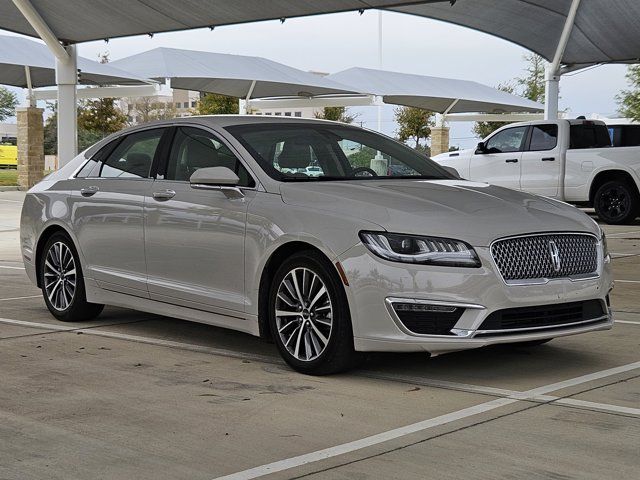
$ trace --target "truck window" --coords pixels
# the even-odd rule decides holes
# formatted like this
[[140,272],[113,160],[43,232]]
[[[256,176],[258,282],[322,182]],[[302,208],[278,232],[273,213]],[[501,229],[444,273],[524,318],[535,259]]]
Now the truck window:
[[551,150],[555,148],[557,144],[558,128],[557,124],[548,124],[544,125],[533,125],[532,127],[531,138],[528,150],[531,151],[538,151]]
[[521,150],[523,141],[527,128],[526,126],[509,128],[499,132],[487,140],[485,147],[488,153],[497,153],[516,152]]
[[617,147],[640,146],[640,125],[616,125],[608,127],[612,140],[613,146]]
[[570,149],[576,149],[599,148],[611,146],[611,140],[608,129],[605,125],[588,123],[582,124],[572,124],[570,127]]

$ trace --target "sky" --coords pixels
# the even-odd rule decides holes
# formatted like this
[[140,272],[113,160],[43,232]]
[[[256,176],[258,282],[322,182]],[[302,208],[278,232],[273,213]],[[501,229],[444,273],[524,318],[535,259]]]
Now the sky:
[[[274,21],[197,30],[132,37],[80,44],[78,49],[81,56],[96,60],[99,54],[107,52],[112,60],[160,47],[169,47],[237,54],[261,56],[304,70],[332,73],[351,67],[379,68],[378,41],[378,11],[368,10],[361,15],[355,12],[289,19],[282,23]],[[433,20],[392,12],[383,12],[383,35],[382,68],[386,70],[451,78],[473,80],[491,86],[503,83],[523,74],[525,49],[501,39],[465,28]],[[595,113],[613,117],[617,110],[615,95],[626,86],[625,76],[626,67],[622,65],[606,65],[562,77],[560,85],[560,110],[567,109],[570,117]],[[479,141],[473,136],[471,123],[451,123],[451,145],[469,148]],[[351,110],[359,114],[357,121],[370,128],[376,128],[377,107],[359,107]],[[386,106],[383,112],[383,132],[393,135],[396,129],[393,117],[393,106]]]

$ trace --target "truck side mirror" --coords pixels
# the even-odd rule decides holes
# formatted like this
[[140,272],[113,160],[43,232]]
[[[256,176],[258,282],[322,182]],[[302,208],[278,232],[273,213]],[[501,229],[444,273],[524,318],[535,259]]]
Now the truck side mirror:
[[476,149],[475,154],[483,154],[487,152],[486,147],[484,142],[479,142]]

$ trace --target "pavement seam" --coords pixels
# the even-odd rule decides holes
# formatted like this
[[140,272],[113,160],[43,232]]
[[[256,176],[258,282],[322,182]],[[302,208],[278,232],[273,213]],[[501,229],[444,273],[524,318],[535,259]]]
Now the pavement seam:
[[601,388],[603,388],[633,379],[640,378],[640,374],[635,376],[611,382],[605,385],[593,387],[562,397],[557,397],[553,400],[536,402],[531,400],[522,400],[533,404],[513,412],[509,412],[496,416],[492,418],[472,423],[464,426],[404,445],[391,449],[364,457],[328,467],[294,477],[290,477],[291,480],[303,478],[333,470],[346,466],[375,458],[398,451],[436,439],[455,433],[486,424],[506,417],[511,416],[543,406],[555,405],[582,410],[619,416],[629,418],[637,418],[632,416],[615,413],[558,404],[558,400],[566,399]]

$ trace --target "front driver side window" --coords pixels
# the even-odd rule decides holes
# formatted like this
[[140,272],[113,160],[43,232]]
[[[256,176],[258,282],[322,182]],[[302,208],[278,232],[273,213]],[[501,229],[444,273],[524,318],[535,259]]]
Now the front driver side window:
[[521,150],[527,127],[516,127],[507,129],[500,132],[491,137],[485,144],[486,153],[499,153],[516,152]]
[[239,186],[254,187],[255,183],[249,173],[227,146],[211,133],[202,129],[191,127],[178,127],[174,138],[169,157],[165,180],[188,181],[193,173],[200,168],[215,167],[226,167],[235,172],[239,179]]

